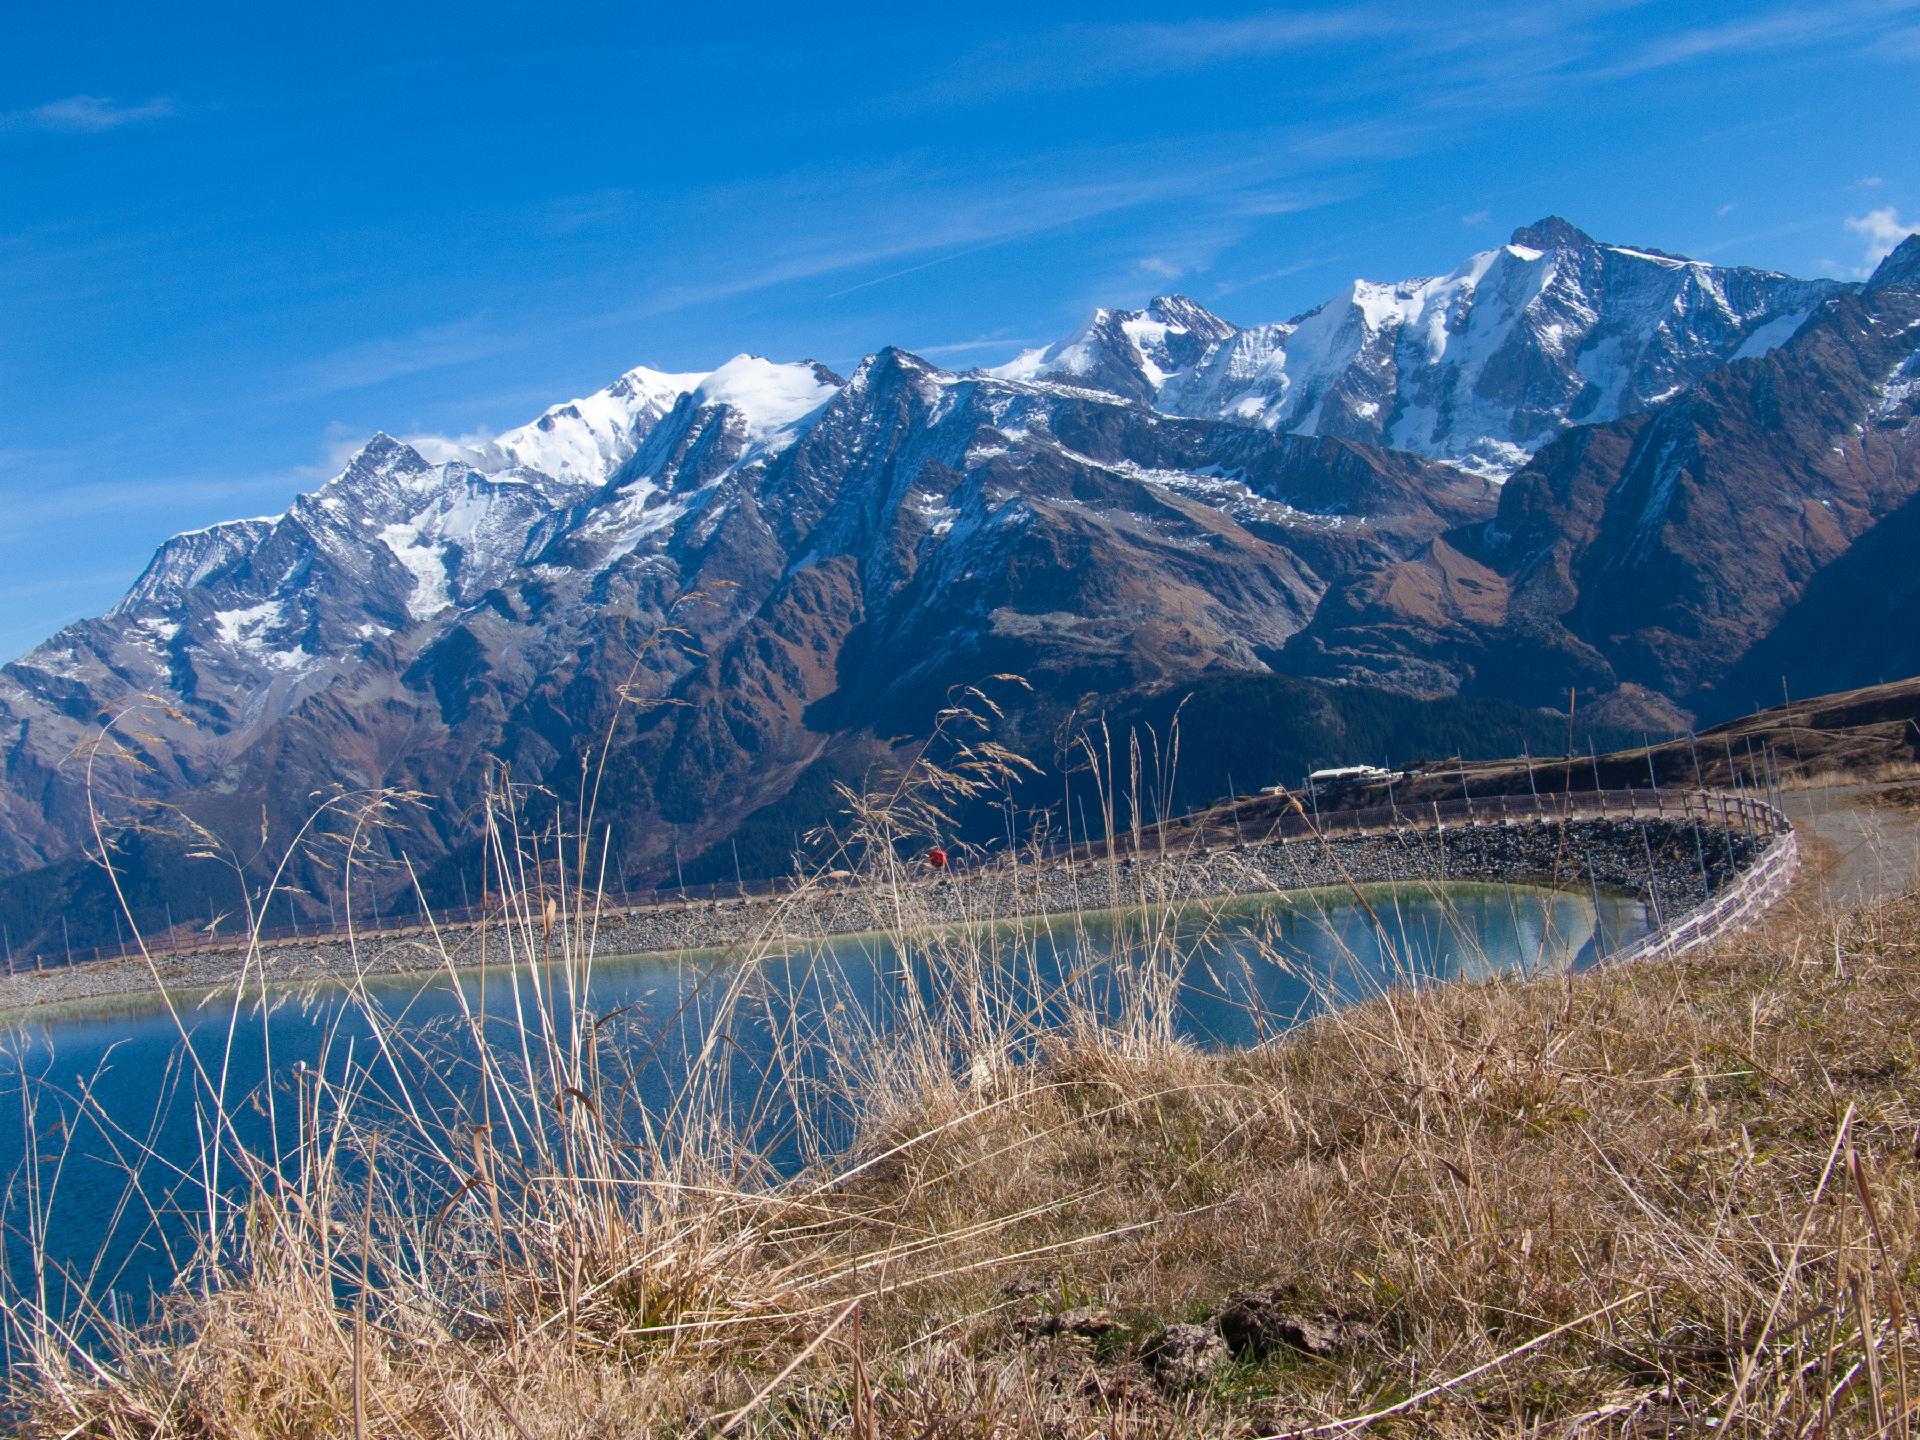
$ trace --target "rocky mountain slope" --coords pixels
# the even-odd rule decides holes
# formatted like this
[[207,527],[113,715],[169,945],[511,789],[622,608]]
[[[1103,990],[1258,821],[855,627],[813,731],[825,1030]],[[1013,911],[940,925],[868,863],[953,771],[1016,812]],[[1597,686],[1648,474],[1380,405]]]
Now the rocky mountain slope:
[[22,871],[76,852],[89,830],[85,748],[106,714],[138,708],[92,779],[110,820],[152,800],[178,804],[225,835],[287,834],[330,789],[398,786],[436,800],[397,808],[382,846],[427,860],[463,845],[491,766],[565,795],[611,734],[605,797],[634,874],[660,876],[827,775],[858,775],[900,736],[921,735],[953,686],[1016,672],[1033,686],[1010,721],[1036,744],[1087,694],[1113,705],[1204,676],[1279,673],[1563,706],[1568,685],[1629,720],[1718,705],[1745,658],[1792,642],[1794,607],[1869,584],[1844,572],[1912,498],[1914,241],[1859,291],[1596,244],[1562,222],[1543,222],[1442,280],[1362,286],[1289,325],[1242,331],[1186,300],[1100,314],[1076,340],[990,373],[954,374],[897,349],[876,353],[844,379],[820,366],[739,357],[705,376],[639,371],[481,446],[460,448],[375,437],[336,478],[273,519],[237,522],[169,540],[120,603],[0,670],[0,869]]
[[[886,735],[922,727],[954,681],[1017,668],[1043,687],[1120,692],[1218,667],[1258,669],[1305,624],[1327,586],[1491,508],[1491,491],[1474,477],[1361,446],[1157,415],[1104,394],[945,372],[900,351],[881,352],[844,382],[819,367],[738,358],[687,390],[597,487],[509,463],[489,474],[378,435],[336,479],[274,521],[251,521],[173,540],[113,613],[71,628],[6,671],[0,693],[9,864],[51,859],[85,833],[84,773],[66,759],[106,714],[155,694],[170,708],[144,711],[124,742],[143,763],[106,766],[106,792],[123,798],[193,796],[197,814],[230,814],[278,796],[283,819],[329,786],[403,785],[469,804],[488,755],[543,781],[632,698],[627,788],[639,811],[715,827],[775,794],[843,728]],[[444,843],[443,821],[422,819],[414,842]],[[686,628],[685,645],[652,643],[669,622]]]

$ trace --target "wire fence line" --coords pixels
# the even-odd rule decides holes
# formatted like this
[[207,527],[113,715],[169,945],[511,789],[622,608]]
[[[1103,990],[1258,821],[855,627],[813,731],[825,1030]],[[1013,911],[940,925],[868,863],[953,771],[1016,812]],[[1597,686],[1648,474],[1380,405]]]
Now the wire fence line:
[[[1043,845],[1020,860],[1022,864],[1073,864],[1169,853],[1209,840],[1232,845],[1352,837],[1475,826],[1604,819],[1634,821],[1669,819],[1702,823],[1770,845],[1768,858],[1793,834],[1783,812],[1760,792],[1686,789],[1634,789],[1527,795],[1500,795],[1310,811],[1287,795],[1244,796],[1235,803],[1278,810],[1250,828],[1233,816],[1205,811],[1107,840]],[[263,926],[227,937],[175,928],[153,937],[145,947],[152,956],[189,956],[346,941],[349,936],[395,938],[468,929],[507,918],[498,903],[435,909],[431,921],[419,914],[356,916],[351,929],[337,924]],[[604,892],[597,907],[603,918],[644,910],[777,897],[822,880],[813,875]],[[6,972],[125,960],[142,953],[131,940],[114,945],[5,956]],[[1655,934],[1674,929],[1704,909],[1719,910],[1761,865],[1781,863],[1763,858],[1709,906],[1698,907]],[[1004,852],[967,864],[957,856],[946,863],[962,872],[1009,864]],[[1189,826],[1176,841],[1167,838],[1174,825]],[[1648,936],[1632,948],[1639,952],[1655,937]]]
[[1607,957],[1614,963],[1685,953],[1754,922],[1785,894],[1797,872],[1801,858],[1797,836],[1790,830],[1775,837],[1765,852],[1720,893],[1667,924]]
[[[1236,843],[1266,843],[1339,836],[1360,836],[1464,825],[1556,822],[1568,818],[1633,820],[1664,818],[1712,824],[1758,841],[1791,829],[1778,807],[1755,792],[1684,789],[1643,790],[1635,789],[1528,795],[1501,795],[1315,811],[1293,807],[1293,797],[1245,797],[1250,802],[1272,801],[1281,811],[1267,823],[1251,829],[1230,814],[1210,819],[1205,813],[1182,818],[1204,834],[1233,835]],[[1040,853],[1044,860],[1105,859],[1109,852],[1108,841],[1082,841],[1048,847]],[[1147,826],[1137,842],[1125,833],[1114,838],[1112,853],[1170,852],[1173,847],[1159,843],[1166,832]]]

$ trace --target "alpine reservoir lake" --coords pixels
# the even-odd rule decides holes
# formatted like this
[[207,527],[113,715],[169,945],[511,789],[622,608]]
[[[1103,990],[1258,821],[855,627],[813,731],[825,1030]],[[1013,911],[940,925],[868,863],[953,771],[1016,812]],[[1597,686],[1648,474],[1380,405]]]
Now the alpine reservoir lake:
[[[952,1037],[954,1067],[1019,1062],[1050,1026],[1071,1018],[1136,1023],[1149,1010],[1166,1034],[1206,1048],[1255,1046],[1318,1014],[1398,986],[1585,967],[1647,932],[1648,910],[1635,897],[1476,884],[1413,884],[1241,898],[1170,908],[1008,921],[968,930],[853,935],[786,946],[753,961],[715,952],[596,959],[587,974],[554,965],[370,978],[356,995],[334,985],[260,995],[176,997],[178,1019],[154,998],[17,1017],[0,1054],[0,1171],[6,1175],[6,1261],[12,1290],[73,1314],[83,1293],[120,1316],[144,1314],[190,1261],[206,1223],[208,1189],[234,1194],[236,1166],[209,1174],[206,1142],[217,1129],[284,1166],[298,1164],[297,1119],[316,1086],[362,1076],[362,1103],[472,1123],[480,1102],[475,1035],[518,1053],[518,1038],[551,1014],[591,1014],[603,1047],[627,1067],[618,1084],[650,1119],[649,1144],[666,1144],[691,1081],[719,1100],[769,1177],[793,1172],[851,1142],[858,1120],[846,1055],[884,1045],[909,1025]],[[1014,1037],[1003,1056],[965,1053],[982,1028]]]

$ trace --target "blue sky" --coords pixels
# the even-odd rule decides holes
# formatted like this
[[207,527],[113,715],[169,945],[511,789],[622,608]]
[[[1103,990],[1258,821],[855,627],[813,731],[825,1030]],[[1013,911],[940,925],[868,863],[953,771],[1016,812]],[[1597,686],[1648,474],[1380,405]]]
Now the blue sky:
[[1177,289],[1242,322],[1287,318],[1350,280],[1441,272],[1526,221],[1557,211],[1603,238],[1802,273],[1854,274],[1920,216],[1920,0],[1844,0],[1816,6],[1582,0],[1191,8],[1097,5],[607,7],[55,5],[26,0],[0,18],[0,657],[111,603],[166,534],[231,516],[277,512],[370,431],[460,434],[504,429],[639,364],[697,370],[743,350],[846,367],[894,342],[956,367],[995,362],[1071,327],[1089,308]]

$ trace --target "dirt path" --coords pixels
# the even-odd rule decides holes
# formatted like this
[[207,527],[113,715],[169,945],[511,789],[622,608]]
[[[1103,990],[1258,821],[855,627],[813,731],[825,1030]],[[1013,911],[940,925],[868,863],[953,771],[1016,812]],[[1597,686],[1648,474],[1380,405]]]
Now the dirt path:
[[1920,884],[1920,811],[1882,802],[1891,785],[1859,784],[1791,792],[1784,797],[1783,807],[1805,842],[1811,840],[1818,856],[1814,875],[1827,895],[1840,903],[1857,903],[1865,899],[1907,893]]

